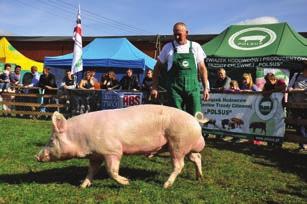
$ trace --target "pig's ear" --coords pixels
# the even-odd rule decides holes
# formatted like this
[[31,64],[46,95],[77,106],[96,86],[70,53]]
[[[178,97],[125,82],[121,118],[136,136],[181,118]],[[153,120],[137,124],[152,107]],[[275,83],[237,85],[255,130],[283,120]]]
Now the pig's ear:
[[52,116],[52,121],[54,130],[59,133],[63,133],[66,129],[67,122],[64,116],[60,113],[56,111],[55,111]]

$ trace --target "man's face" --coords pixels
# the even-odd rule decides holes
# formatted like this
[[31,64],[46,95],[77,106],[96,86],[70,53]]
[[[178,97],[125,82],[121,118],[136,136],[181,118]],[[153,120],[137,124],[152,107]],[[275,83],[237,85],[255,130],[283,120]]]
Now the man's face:
[[182,44],[186,43],[188,32],[185,27],[186,26],[181,25],[177,25],[173,30],[174,37],[176,41],[180,44]]
[[217,74],[219,79],[224,79],[226,77],[226,73],[222,70],[220,71],[218,71]]
[[20,67],[19,67],[15,69],[15,73],[18,74],[20,73],[21,69]]
[[127,70],[127,72],[126,72],[128,77],[131,77],[132,75],[132,71],[131,70]]

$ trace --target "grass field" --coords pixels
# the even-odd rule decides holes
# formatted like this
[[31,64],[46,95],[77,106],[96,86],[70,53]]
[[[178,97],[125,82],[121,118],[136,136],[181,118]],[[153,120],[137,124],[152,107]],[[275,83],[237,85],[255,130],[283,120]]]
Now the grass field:
[[51,131],[51,122],[9,118],[0,118],[0,203],[142,203],[256,203],[307,203],[307,154],[298,153],[294,150],[298,145],[288,143],[284,144],[282,150],[273,150],[266,147],[246,144],[234,144],[226,141],[209,138],[205,149],[202,153],[203,157],[203,165],[204,181],[195,181],[194,166],[187,161],[183,173],[179,175],[172,188],[166,190],[162,188],[171,171],[170,159],[166,156],[149,159],[143,156],[125,156],[122,161],[120,173],[131,180],[129,186],[121,186],[107,176],[106,170],[102,167],[94,182],[93,186],[87,189],[82,189],[78,187],[85,176],[87,171],[87,160],[74,160],[49,163],[39,163],[35,161],[34,156],[47,142]]

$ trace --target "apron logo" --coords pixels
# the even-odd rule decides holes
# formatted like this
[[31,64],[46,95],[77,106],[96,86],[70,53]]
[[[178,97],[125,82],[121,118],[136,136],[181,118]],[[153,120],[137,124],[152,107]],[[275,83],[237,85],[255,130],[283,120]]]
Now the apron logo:
[[182,66],[186,68],[189,67],[189,62],[187,60],[183,60],[182,62]]
[[254,50],[263,48],[268,46],[273,43],[276,39],[276,33],[270,29],[259,27],[252,27],[254,28],[249,28],[241,30],[237,32],[230,36],[228,43],[232,48],[239,50]]

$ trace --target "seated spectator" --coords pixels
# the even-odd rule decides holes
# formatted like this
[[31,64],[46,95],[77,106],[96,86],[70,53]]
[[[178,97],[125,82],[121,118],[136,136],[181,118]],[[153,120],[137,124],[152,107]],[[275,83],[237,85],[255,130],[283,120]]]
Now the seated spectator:
[[11,73],[9,77],[10,78],[10,82],[13,88],[14,85],[15,86],[19,86],[17,85],[21,84],[21,66],[17,65],[16,65],[14,72]]
[[133,75],[133,73],[132,69],[129,68],[126,72],[126,76],[123,77],[120,81],[121,88],[122,90],[133,91],[139,90],[139,87],[137,77]]
[[[291,79],[289,85],[289,90],[307,90],[307,63],[306,65],[305,63],[304,68],[302,73],[295,73]],[[302,93],[295,93],[290,95],[290,100],[294,102],[307,102],[307,96],[306,92]],[[302,118],[306,119],[307,117],[306,111],[302,111],[301,109],[295,109],[290,111],[293,112],[293,116],[298,119]],[[307,126],[302,126],[298,127],[297,132],[303,136],[303,137],[307,137]],[[299,146],[299,150],[306,151],[307,151],[307,144],[300,143]]]
[[80,81],[79,86],[80,89],[94,89],[95,81],[93,77],[92,78],[92,74],[91,71],[86,71],[84,76],[82,80]]
[[241,90],[244,91],[259,91],[258,87],[253,83],[252,75],[249,73],[244,73],[242,76],[242,81]]
[[116,89],[120,87],[120,83],[119,82],[116,78],[116,75],[114,71],[111,70],[109,71],[101,77],[101,89],[106,89],[111,90]]
[[94,83],[94,89],[100,89],[100,85],[99,81],[95,78],[96,72],[94,69],[90,69],[89,71],[91,75],[91,79]]
[[217,71],[217,79],[214,85],[214,88],[219,90],[222,91],[225,89],[229,89],[230,88],[230,84],[231,78],[226,75],[226,73],[225,69],[221,68],[220,67]]
[[76,88],[77,78],[76,76],[72,74],[70,69],[68,69],[67,71],[66,69],[65,75],[62,81],[61,86],[64,90],[67,89],[72,89]]
[[285,90],[286,89],[286,85],[284,81],[276,78],[276,76],[272,73],[267,73],[265,77],[265,81],[266,81],[264,86],[263,91],[271,91],[280,92]]
[[54,75],[50,72],[49,68],[45,67],[44,66],[43,73],[40,77],[38,84],[38,88],[39,87],[46,90],[46,93],[50,93],[54,92],[54,89],[57,88],[55,75]]
[[150,94],[152,88],[153,80],[153,71],[151,69],[147,69],[146,71],[146,75],[144,79],[143,78],[142,86],[142,90],[144,94],[145,103],[146,102],[150,101],[149,100]]
[[0,91],[3,92],[8,92],[8,91],[10,84],[10,77],[9,77],[11,69],[11,65],[9,64],[5,64],[4,70],[2,74],[0,76]]
[[30,72],[26,72],[23,77],[22,82],[23,86],[26,88],[33,87],[37,86],[40,78],[40,75],[37,70],[38,70],[36,66],[32,66]]

